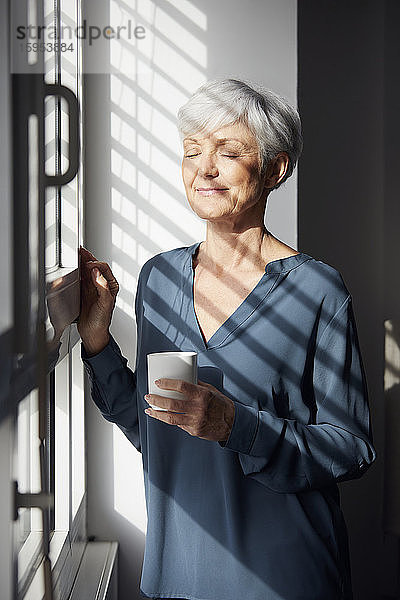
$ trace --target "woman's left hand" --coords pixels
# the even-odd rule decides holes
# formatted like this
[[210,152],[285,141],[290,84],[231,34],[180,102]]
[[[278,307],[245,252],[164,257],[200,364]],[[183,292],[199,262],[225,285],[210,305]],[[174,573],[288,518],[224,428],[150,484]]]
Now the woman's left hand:
[[151,404],[168,410],[168,412],[155,410],[151,408],[146,409],[145,413],[152,417],[169,424],[176,425],[191,435],[204,439],[215,441],[227,441],[233,425],[235,409],[233,401],[210,384],[199,381],[197,385],[178,379],[168,379],[164,378],[156,382],[157,386],[165,390],[172,390],[182,393],[185,398],[180,400],[165,397],[155,394],[147,394],[144,399]]

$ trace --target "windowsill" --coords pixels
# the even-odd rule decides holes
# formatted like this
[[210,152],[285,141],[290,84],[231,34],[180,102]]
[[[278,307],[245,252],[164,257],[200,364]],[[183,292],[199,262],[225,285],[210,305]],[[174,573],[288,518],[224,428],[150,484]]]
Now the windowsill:
[[[88,591],[92,593],[93,597],[106,597],[107,593],[114,589],[116,598],[117,592],[116,588],[117,584],[116,572],[118,544],[115,542],[94,542],[86,545],[86,549],[75,580],[71,588],[69,598],[70,596],[73,600],[88,596]],[[44,585],[43,562],[36,571],[29,589],[24,597],[24,600],[42,600],[44,593]]]

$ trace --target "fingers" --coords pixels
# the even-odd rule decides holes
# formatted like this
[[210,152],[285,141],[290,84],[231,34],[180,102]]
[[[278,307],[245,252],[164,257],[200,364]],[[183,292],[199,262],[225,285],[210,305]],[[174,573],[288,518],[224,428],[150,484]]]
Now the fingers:
[[94,284],[95,282],[96,287],[99,286],[105,290],[107,290],[107,281],[100,272],[98,268],[96,266],[91,272],[93,278]]
[[166,409],[171,412],[183,413],[187,413],[192,412],[195,405],[194,403],[187,399],[178,400],[158,395],[159,394],[146,394],[144,397],[147,403]]
[[197,384],[202,387],[204,387],[208,389],[212,389],[214,390],[216,389],[215,386],[212,385],[208,383],[198,380]]
[[101,261],[93,260],[86,262],[86,267],[91,270],[97,268],[106,280],[111,283],[115,283],[117,281],[116,280],[108,264],[108,263]]
[[[119,290],[119,285],[108,264],[103,261],[98,261],[92,253],[82,246],[80,246],[80,252],[85,269],[97,288],[99,285],[103,288],[107,289],[106,281],[108,284],[108,288],[115,297]],[[96,268],[100,273],[100,278],[96,275],[93,276],[93,272]]]
[[108,264],[104,261],[100,261],[89,251],[81,246],[80,249],[80,253],[82,260],[82,265],[89,271],[97,267],[101,273],[106,279],[111,281],[115,279]]
[[118,294],[119,290],[119,286],[118,282],[115,278],[108,264],[104,262],[98,261],[90,261],[86,263],[86,265],[89,275],[96,288],[100,291],[99,287],[109,291],[114,297]]
[[152,417],[171,425],[184,426],[191,426],[193,423],[193,419],[192,415],[188,414],[175,414],[170,412],[160,411],[149,408],[144,411],[148,416]]
[[183,380],[177,379],[164,378],[160,378],[155,382],[157,386],[161,388],[161,389],[178,391],[183,394],[188,396],[194,394],[198,392],[196,384],[193,384]]
[[111,297],[115,299],[119,289],[118,283],[114,279],[112,282],[108,282],[106,278],[102,275],[97,267],[92,269],[91,273],[92,277],[92,281],[99,295],[105,299]]
[[91,274],[88,263],[91,261],[97,261],[96,257],[89,251],[85,247],[80,246],[79,251],[81,278],[82,279],[90,282],[91,278]]
[[87,260],[97,260],[97,259],[89,250],[82,246],[80,246],[79,251],[82,257]]

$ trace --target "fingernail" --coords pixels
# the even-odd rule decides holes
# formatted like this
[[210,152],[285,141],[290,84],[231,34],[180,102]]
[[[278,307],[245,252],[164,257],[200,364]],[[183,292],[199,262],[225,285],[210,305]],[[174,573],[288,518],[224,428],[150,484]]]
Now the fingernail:
[[159,385],[159,384],[161,381],[161,379],[157,379],[157,381],[156,379],[154,383],[157,385]]

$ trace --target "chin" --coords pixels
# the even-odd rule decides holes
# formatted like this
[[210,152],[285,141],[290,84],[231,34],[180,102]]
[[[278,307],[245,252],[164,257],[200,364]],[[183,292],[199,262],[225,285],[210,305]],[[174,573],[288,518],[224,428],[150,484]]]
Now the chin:
[[228,216],[226,213],[222,213],[212,209],[208,210],[206,208],[196,207],[192,209],[198,217],[204,220],[215,221],[217,221],[227,217]]
[[213,204],[208,204],[208,206],[206,202],[191,201],[189,203],[193,211],[199,218],[207,220],[217,220],[225,218],[229,216],[229,211],[224,210],[215,205],[215,200]]

